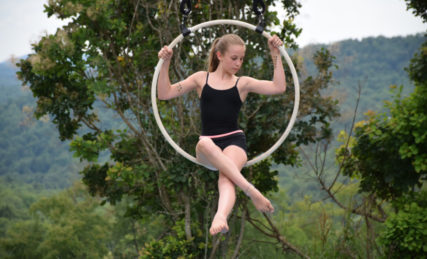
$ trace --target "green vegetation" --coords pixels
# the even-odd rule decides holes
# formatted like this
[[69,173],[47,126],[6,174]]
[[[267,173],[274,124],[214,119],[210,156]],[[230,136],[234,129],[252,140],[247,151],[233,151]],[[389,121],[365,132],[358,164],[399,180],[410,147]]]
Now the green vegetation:
[[[166,2],[158,1],[156,6],[143,2],[133,21],[135,7],[132,3],[68,1],[46,6],[49,15],[56,13],[62,18],[75,17],[74,24],[42,39],[35,47],[35,54],[20,62],[20,77],[29,85],[32,92],[22,90],[11,66],[0,63],[0,88],[4,93],[0,100],[0,217],[0,258],[206,258],[214,254],[217,258],[345,258],[349,257],[370,258],[414,258],[426,253],[426,195],[424,183],[426,175],[425,92],[425,37],[421,35],[402,37],[342,41],[335,44],[310,46],[299,51],[303,61],[300,65],[303,100],[298,122],[284,146],[270,159],[244,171],[263,192],[269,193],[277,212],[270,216],[258,214],[243,194],[239,192],[238,205],[229,220],[230,233],[213,239],[207,232],[216,202],[216,177],[178,156],[163,140],[154,123],[150,112],[149,91],[150,78],[159,47],[176,34],[177,10],[166,9]],[[276,139],[281,123],[291,107],[276,109],[292,102],[292,87],[290,83],[288,98],[249,98],[241,122],[248,133],[249,146],[254,153],[260,153]],[[199,117],[193,108],[195,96],[189,96],[172,103],[160,102],[165,124],[185,150],[192,150],[199,129],[192,124]],[[191,44],[200,45],[204,54],[210,43],[187,41],[177,51],[175,78],[181,73],[201,66],[203,58],[191,56]],[[354,135],[342,132],[337,136],[343,145],[335,150],[333,133],[350,123],[359,81],[363,87],[359,111],[376,110],[356,124]],[[214,17],[240,17],[231,10],[199,4],[192,16],[192,24],[205,20],[208,12]],[[269,77],[270,67],[262,65],[251,71],[263,54],[248,47],[246,73],[257,73],[256,77]],[[299,31],[287,21],[280,27],[289,29],[278,33],[289,40]],[[291,15],[297,14],[298,4],[287,0]],[[245,38],[262,45],[258,35],[247,34]],[[389,85],[404,85],[402,94],[396,86],[393,94],[389,93]],[[157,34],[156,27],[165,32],[162,26],[172,29],[171,34]],[[338,100],[342,116],[338,118],[334,98]],[[238,11],[247,3],[233,3]],[[269,20],[274,22],[273,13],[268,13]],[[145,26],[149,18],[153,28]],[[193,127],[187,130],[180,123]],[[252,117],[254,107],[259,109]]]

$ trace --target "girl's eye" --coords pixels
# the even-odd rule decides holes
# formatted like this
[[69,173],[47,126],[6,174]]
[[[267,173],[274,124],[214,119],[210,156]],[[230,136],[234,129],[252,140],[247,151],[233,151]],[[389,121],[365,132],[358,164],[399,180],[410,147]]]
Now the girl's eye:
[[231,61],[235,61],[238,60],[243,61],[244,58],[236,57],[238,56],[234,56],[230,58],[233,60]]

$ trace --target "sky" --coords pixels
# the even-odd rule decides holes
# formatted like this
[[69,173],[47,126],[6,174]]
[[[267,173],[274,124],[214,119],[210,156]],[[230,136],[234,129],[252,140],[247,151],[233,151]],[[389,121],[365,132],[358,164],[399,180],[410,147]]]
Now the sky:
[[[297,41],[300,47],[313,43],[330,43],[347,39],[359,39],[372,36],[384,36],[388,37],[409,35],[427,31],[427,24],[423,24],[421,18],[415,17],[412,12],[406,10],[405,0],[299,0],[302,5],[299,16],[294,21],[303,31]],[[47,0],[0,0],[0,63],[13,56],[18,57],[31,53],[31,43],[37,42],[45,33],[54,33],[58,27],[65,23],[55,17],[47,18],[43,5],[47,3]],[[279,14],[279,18],[286,18],[283,12]]]

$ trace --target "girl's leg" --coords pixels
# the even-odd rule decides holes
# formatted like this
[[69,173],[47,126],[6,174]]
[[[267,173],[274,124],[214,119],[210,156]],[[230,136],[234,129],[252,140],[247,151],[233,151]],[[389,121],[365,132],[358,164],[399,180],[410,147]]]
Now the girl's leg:
[[[250,196],[256,208],[261,211],[266,212],[273,212],[274,209],[269,200],[264,197],[255,187],[246,180],[240,172],[240,168],[238,168],[231,158],[224,154],[220,148],[214,144],[214,142],[209,138],[205,137],[200,139],[196,147],[196,153],[198,158],[200,162],[205,163],[207,162],[217,168],[221,172],[230,180],[239,187]],[[244,153],[243,149],[240,151]]]
[[224,174],[235,184],[245,191],[250,188],[251,184],[242,176],[239,169],[233,161],[233,160],[226,156],[220,148],[214,144],[214,142],[209,138],[205,137],[200,139],[196,147],[196,155],[199,161],[206,164],[206,161],[217,169]]
[[230,214],[235,203],[236,198],[235,189],[235,185],[222,173],[220,173],[218,183],[219,197],[218,204],[218,208],[216,213],[213,219],[210,229],[210,234],[215,235],[220,232],[224,233],[228,231],[229,228],[227,222],[228,215]]
[[[218,205],[218,209],[212,223],[210,230],[211,235],[215,235],[220,232],[227,232],[228,228],[227,219],[233,208],[236,199],[235,188],[235,184],[226,177],[224,173],[220,172],[219,177],[218,184],[219,196]],[[245,152],[241,150],[241,148],[234,146],[229,146],[222,152],[232,160],[240,171],[246,162],[247,158]]]

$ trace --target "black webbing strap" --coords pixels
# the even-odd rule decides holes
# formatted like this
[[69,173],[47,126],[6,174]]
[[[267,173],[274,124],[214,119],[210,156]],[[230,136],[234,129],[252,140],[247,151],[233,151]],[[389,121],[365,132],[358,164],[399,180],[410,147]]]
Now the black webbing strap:
[[253,10],[257,16],[258,18],[258,24],[255,30],[257,32],[261,34],[264,30],[265,26],[264,14],[266,7],[263,1],[264,0],[254,0],[253,3]]
[[182,33],[184,37],[190,34],[191,32],[185,25],[189,14],[191,13],[191,0],[181,0],[180,5],[180,10],[183,15],[183,20],[181,24],[180,25],[181,33]]

